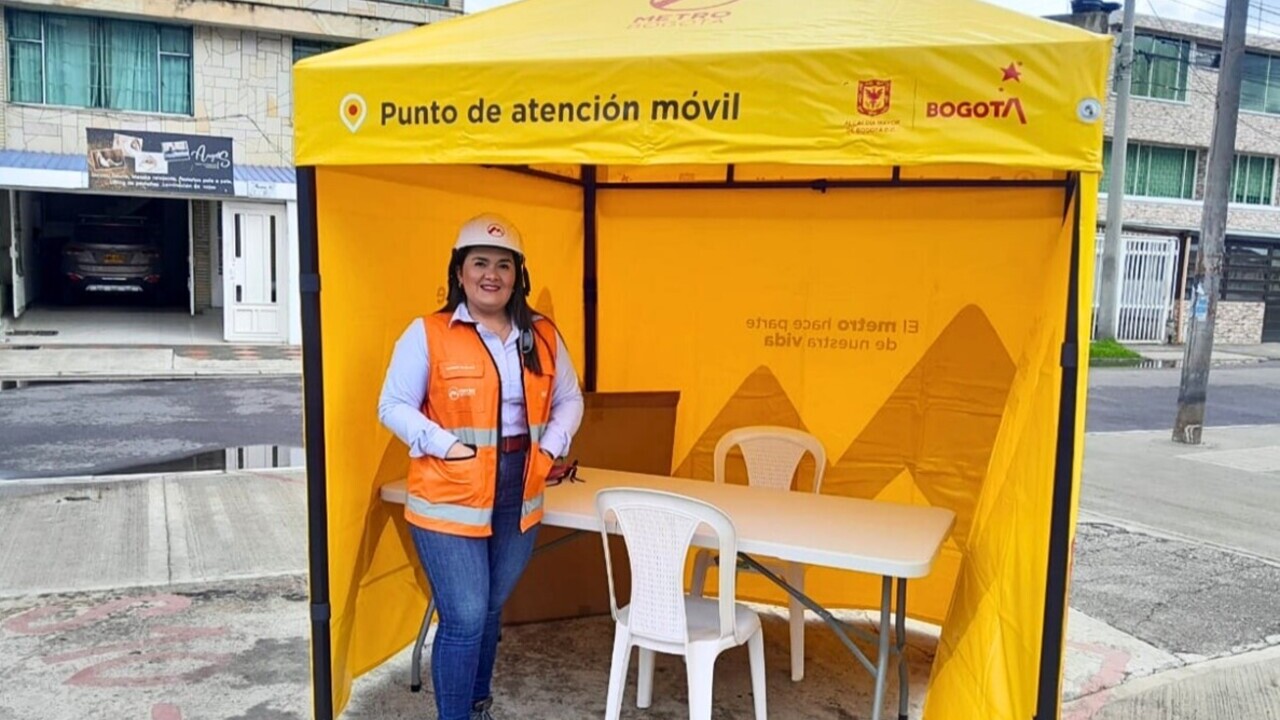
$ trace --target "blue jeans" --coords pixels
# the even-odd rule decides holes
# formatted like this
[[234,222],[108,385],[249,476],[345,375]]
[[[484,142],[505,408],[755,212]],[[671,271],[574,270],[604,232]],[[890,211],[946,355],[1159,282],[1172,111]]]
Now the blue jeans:
[[496,657],[502,608],[526,568],[534,547],[537,526],[522,534],[520,530],[526,451],[501,455],[490,538],[474,538],[451,535],[411,526],[412,536],[435,598],[440,618],[431,654],[431,672],[439,720],[469,720],[472,704],[490,698],[490,685]]

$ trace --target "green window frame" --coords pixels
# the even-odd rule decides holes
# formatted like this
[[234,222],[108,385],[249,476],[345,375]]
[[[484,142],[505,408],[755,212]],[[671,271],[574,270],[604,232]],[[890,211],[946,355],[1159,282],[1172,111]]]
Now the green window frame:
[[292,62],[295,64],[304,59],[317,55],[339,49],[347,46],[347,44],[334,42],[320,41],[298,38],[293,38],[292,43]]
[[1274,114],[1280,114],[1280,57],[1256,53],[1245,53],[1240,103],[1240,109],[1250,111]]
[[1137,34],[1134,39],[1134,56],[1132,73],[1131,96],[1186,102],[1191,50],[1191,41],[1145,34]]
[[57,13],[47,13],[5,8],[9,58],[9,98],[11,102],[185,115],[193,114],[193,43],[191,27]]
[[1273,205],[1275,193],[1275,158],[1252,155],[1236,154],[1233,160],[1231,193],[1230,198],[1233,203],[1256,205]]
[[[1126,155],[1126,167],[1124,189],[1125,195],[1194,200],[1196,179],[1198,151],[1192,148],[1153,145],[1138,143],[1129,143]],[[1100,186],[1105,189],[1109,186],[1112,146],[1108,139],[1103,145],[1103,175]]]

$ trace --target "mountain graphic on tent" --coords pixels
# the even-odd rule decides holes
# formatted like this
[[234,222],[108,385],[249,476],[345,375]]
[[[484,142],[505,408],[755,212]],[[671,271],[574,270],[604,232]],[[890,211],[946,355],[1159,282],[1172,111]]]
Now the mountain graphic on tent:
[[555,323],[555,308],[553,299],[549,289],[543,288],[539,294],[536,301],[533,305],[533,309],[536,313],[545,317]]
[[[930,504],[951,509],[958,515],[953,537],[959,541],[966,537],[996,439],[1015,373],[1015,364],[983,311],[972,304],[958,313],[842,454],[825,469],[822,493],[874,499],[898,479],[911,484]],[[714,446],[720,437],[733,428],[751,425],[777,425],[806,430],[802,416],[772,371],[763,365],[748,376],[695,443],[674,474],[679,476],[712,479]],[[806,459],[799,474],[800,490],[808,490],[810,476],[804,469],[811,460]],[[730,462],[728,482],[743,482],[732,475],[736,463]]]

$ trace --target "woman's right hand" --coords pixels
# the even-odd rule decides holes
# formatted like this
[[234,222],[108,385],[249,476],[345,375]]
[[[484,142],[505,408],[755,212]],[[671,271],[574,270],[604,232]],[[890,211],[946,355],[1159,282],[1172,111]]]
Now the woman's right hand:
[[475,450],[459,442],[455,442],[449,449],[446,454],[446,459],[450,460],[467,459],[475,456]]

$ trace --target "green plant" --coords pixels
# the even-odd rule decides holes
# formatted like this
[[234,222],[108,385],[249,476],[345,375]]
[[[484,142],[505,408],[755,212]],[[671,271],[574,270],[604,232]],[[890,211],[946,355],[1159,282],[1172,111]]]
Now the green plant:
[[1113,340],[1092,341],[1090,348],[1090,360],[1137,360],[1141,358],[1140,354]]

